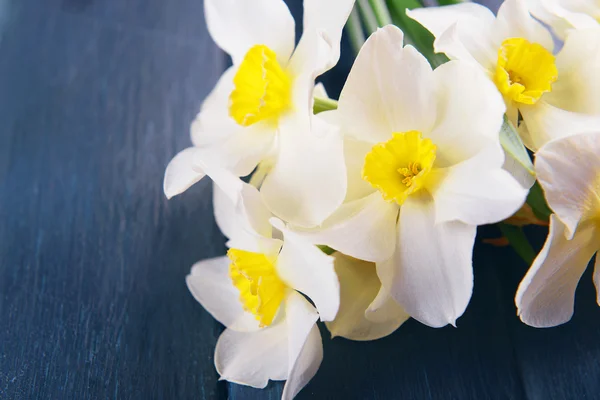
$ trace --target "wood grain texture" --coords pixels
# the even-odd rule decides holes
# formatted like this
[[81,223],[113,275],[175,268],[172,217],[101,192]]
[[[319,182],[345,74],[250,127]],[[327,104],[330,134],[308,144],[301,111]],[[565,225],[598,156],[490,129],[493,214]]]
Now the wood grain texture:
[[[188,125],[228,62],[206,33],[201,0],[0,0],[0,322],[0,399],[279,399],[283,383],[272,383],[263,391],[219,381],[213,365],[213,348],[222,329],[191,297],[183,279],[195,261],[225,253],[224,241],[213,220],[210,181],[201,182],[185,194],[167,202],[162,192],[163,169],[174,154],[189,145]],[[589,271],[582,280],[574,321],[560,328],[540,330],[523,326],[516,317],[512,298],[526,267],[513,253],[478,244],[475,255],[475,294],[457,328],[430,329],[411,320],[387,339],[361,344],[338,338],[331,340],[324,329],[325,359],[318,374],[297,398],[340,399],[600,399],[600,313]],[[352,62],[347,45],[341,63],[322,79],[332,95],[337,96]],[[301,15],[301,1],[288,1],[295,16]],[[483,236],[496,234],[493,228],[484,228]]]

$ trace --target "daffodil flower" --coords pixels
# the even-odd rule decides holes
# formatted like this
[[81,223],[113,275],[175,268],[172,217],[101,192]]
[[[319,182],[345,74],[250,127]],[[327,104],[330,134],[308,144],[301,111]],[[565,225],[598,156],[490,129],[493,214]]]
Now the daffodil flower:
[[596,0],[529,0],[530,9],[533,15],[538,18],[551,27],[554,32],[562,39],[564,40],[570,31],[577,29],[586,29],[590,28],[595,29],[600,28],[600,3]]
[[192,127],[191,134],[194,147],[187,148],[175,156],[168,166],[165,174],[164,191],[169,198],[186,190],[205,176],[202,164],[213,164],[225,168],[238,176],[248,176],[262,161],[274,164],[260,188],[267,206],[279,217],[301,226],[312,226],[321,222],[342,203],[345,192],[345,173],[341,138],[334,129],[314,129],[312,118],[313,91],[315,78],[335,65],[339,58],[341,32],[355,0],[326,1],[304,0],[304,32],[295,50],[294,21],[283,0],[205,0],[205,12],[208,29],[215,42],[232,57],[233,66],[226,71],[204,103]]
[[[201,261],[194,265],[186,280],[189,290],[208,312],[227,328],[219,338],[215,351],[215,366],[222,379],[258,388],[266,387],[268,380],[287,380],[282,399],[292,399],[316,373],[323,358],[322,340],[316,322],[319,317],[325,321],[334,320],[339,306],[339,283],[334,268],[334,259],[289,231],[281,221],[272,217],[255,188],[243,182],[225,170],[205,165],[203,170],[215,181],[214,206],[217,223],[229,240],[227,256]],[[315,309],[299,292],[309,297],[315,305]]]
[[502,167],[505,156],[498,140],[505,107],[495,87],[479,69],[463,62],[451,61],[433,71],[425,58],[410,46],[403,47],[403,32],[393,26],[386,26],[371,36],[360,51],[340,96],[337,110],[319,114],[322,118],[339,125],[345,137],[345,153],[348,175],[348,193],[345,203],[316,230],[295,229],[314,243],[327,245],[349,256],[376,263],[378,275],[384,288],[409,315],[430,326],[439,327],[454,322],[464,312],[472,292],[472,253],[477,225],[492,223],[508,218],[522,206],[527,192]]
[[407,12],[409,16],[419,22],[435,36],[435,51],[444,53],[451,59],[468,61],[481,67],[488,75],[504,98],[507,108],[507,115],[519,132],[526,146],[535,151],[548,141],[565,135],[569,132],[600,129],[600,98],[597,94],[600,87],[600,34],[597,30],[582,30],[568,37],[561,51],[555,57],[553,53],[554,43],[549,32],[530,15],[526,0],[506,0],[499,9],[497,17],[486,7],[473,3],[468,3],[443,7],[417,9]]
[[389,335],[401,326],[410,316],[393,299],[386,288],[382,286],[376,271],[376,264],[349,257],[339,252],[335,252],[335,269],[340,282],[340,306],[336,318],[330,322],[326,322],[327,327],[333,337],[343,337],[350,340],[363,341],[375,340]]
[[[544,246],[519,286],[516,296],[516,303],[521,320],[529,325],[537,327],[551,327],[567,322],[573,314],[575,291],[579,281],[594,254],[600,250],[600,132],[577,134],[550,142],[537,151],[535,165],[538,178],[546,196],[549,205],[555,214],[551,216],[549,236]],[[594,282],[600,293],[600,258],[596,257]]]

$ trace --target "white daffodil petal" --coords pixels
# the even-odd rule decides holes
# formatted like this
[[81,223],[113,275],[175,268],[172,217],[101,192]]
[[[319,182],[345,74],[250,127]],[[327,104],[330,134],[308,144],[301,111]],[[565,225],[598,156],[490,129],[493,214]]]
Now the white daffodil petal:
[[500,47],[502,41],[508,38],[523,38],[533,43],[538,43],[548,50],[552,52],[554,46],[554,42],[550,33],[544,26],[533,18],[530,13],[526,0],[505,0],[498,10],[498,14],[492,29],[497,47]]
[[437,153],[436,164],[445,166],[452,165],[471,158],[478,154],[493,143],[499,143],[499,133],[503,123],[503,116],[506,109],[502,98],[495,86],[483,72],[478,68],[460,61],[451,61],[437,68],[433,73],[437,94],[436,98],[437,108],[437,122],[432,132],[427,135],[437,147]]
[[481,225],[495,223],[510,217],[521,208],[525,201],[528,193],[508,172],[501,168],[503,153],[501,146],[497,143],[490,146],[479,154],[472,158],[449,168],[431,171],[440,183],[434,189],[432,193],[435,203],[435,218],[437,224],[452,221],[459,221],[471,225]]
[[[261,196],[256,188],[242,181],[237,177],[225,169],[209,164],[202,164],[202,168],[218,187],[221,192],[216,194],[215,209],[215,214],[217,217],[217,222],[221,228],[221,222],[226,225],[225,218],[234,219],[234,223],[228,224],[237,226],[237,230],[244,229],[267,238],[271,237],[272,230],[269,221],[272,215],[262,200]],[[223,231],[230,239],[235,235],[231,232],[228,234]],[[230,215],[222,215],[226,213]]]
[[451,58],[477,62],[486,68],[494,62],[497,57],[496,52],[493,48],[491,29],[495,18],[492,12],[486,7],[473,3],[466,3],[450,6],[426,8],[419,8],[407,11],[407,15],[418,22],[433,34],[436,39],[434,44],[436,52],[443,52]]
[[318,327],[316,324],[318,317],[316,310],[305,300],[303,296],[296,292],[290,292],[286,299],[286,320],[288,331],[288,362],[289,368],[288,377],[282,395],[282,400],[291,400],[298,394],[316,373],[323,359],[323,350],[322,341]]
[[409,197],[400,209],[399,232],[396,252],[391,262],[378,264],[378,268],[392,270],[384,273],[379,272],[380,278],[388,274],[393,277],[390,283],[382,280],[383,284],[390,287],[391,294],[412,317],[431,327],[440,327],[450,324],[455,325],[456,319],[462,315],[466,308],[470,299],[473,287],[472,254],[476,231],[476,226],[457,222],[449,222],[436,224],[434,202],[425,195]]
[[[340,56],[340,44],[343,29],[354,4],[354,0],[339,0],[334,2],[318,0],[304,0],[303,34],[290,62],[290,70],[295,71],[306,71],[313,75],[313,79],[336,65]],[[315,47],[321,47],[323,51],[316,52]],[[323,41],[323,45],[315,44],[319,41]]]
[[213,39],[217,44],[233,58],[234,64],[238,64],[252,46],[259,44],[266,45],[277,54],[280,63],[286,63],[294,50],[295,40],[295,22],[283,0],[254,0],[250,2],[237,0],[205,0],[205,16],[208,29]]
[[229,275],[229,268],[230,260],[227,256],[200,261],[193,266],[190,273],[186,278],[188,288],[194,297],[214,318],[227,327],[236,331],[245,332],[249,332],[258,330],[259,326],[258,322],[254,316],[244,310],[239,300],[240,292],[235,288]]
[[307,116],[312,115],[314,81],[318,76],[332,68],[339,61],[341,36],[344,25],[352,9],[355,0],[341,0],[334,2],[315,0],[304,0],[304,32],[293,54],[287,67],[288,73],[295,78],[293,82],[292,95],[295,112],[301,115]]
[[377,295],[368,307],[364,314],[366,319],[374,323],[388,323],[392,320],[399,322],[400,320],[404,321],[411,317],[391,296],[389,288],[382,285]]
[[346,164],[347,176],[347,191],[345,201],[346,203],[366,197],[376,190],[366,180],[362,178],[362,172],[365,162],[366,155],[372,150],[373,146],[372,144],[366,142],[355,140],[349,137],[344,137],[344,156]]
[[600,216],[600,157],[600,130],[599,132],[578,134],[551,142],[541,148],[536,155],[535,168],[541,185],[544,190],[546,198],[550,207],[567,227],[570,237],[574,234],[579,223],[584,220]]
[[288,340],[288,326],[284,320],[254,332],[242,332],[226,329],[219,338],[215,350],[215,366],[222,380],[258,388],[263,388],[267,386],[269,380],[284,380],[288,378],[289,347]]
[[169,163],[166,169],[163,184],[163,189],[166,196],[169,199],[185,191],[194,184],[201,180],[205,175],[201,168],[195,165],[194,161],[197,155],[197,148],[193,147],[190,147],[178,153]]
[[536,327],[550,327],[559,325],[570,320],[573,314],[575,291],[578,283],[593,255],[598,249],[598,237],[594,229],[587,228],[577,232],[571,240],[567,240],[566,236],[565,227],[556,216],[552,214],[550,222],[550,231],[547,241],[519,286],[515,299],[519,316],[524,323]]
[[385,202],[378,191],[369,196],[343,205],[318,229],[310,230],[295,229],[295,232],[307,238],[311,243],[325,245],[353,257],[368,261],[382,261],[390,257],[394,253],[396,233],[395,229],[398,212],[398,206],[394,203]]
[[274,218],[271,223],[284,234],[284,244],[278,257],[276,266],[278,274],[286,284],[308,296],[314,303],[323,321],[330,321],[334,319],[338,311],[340,303],[340,284],[334,268],[334,258],[325,254],[316,247],[286,228],[282,221]]
[[342,131],[353,138],[373,144],[389,140],[391,133],[415,130],[429,132],[435,121],[435,115],[431,106],[435,100],[433,86],[432,71],[426,59],[411,46],[402,47],[403,33],[399,28],[390,25],[380,29],[369,37],[357,57],[340,96],[338,107],[339,119],[342,123]]
[[376,273],[375,264],[351,258],[339,253],[335,253],[335,268],[340,281],[341,288],[340,309],[335,319],[331,322],[326,323],[328,329],[333,337],[339,336],[352,340],[363,341],[379,339],[393,333],[409,316],[388,295],[388,299],[395,308],[386,307],[384,303],[379,309],[370,313],[373,314],[378,313],[378,322],[372,321],[366,317],[370,306],[376,298],[381,288],[381,284]]
[[191,131],[190,129],[192,143],[197,147],[205,147],[225,140],[231,135],[239,131],[243,131],[245,128],[237,124],[229,115],[229,97],[234,88],[233,79],[238,69],[232,66],[225,71],[221,76],[215,87],[203,102],[200,111],[191,125]]
[[586,114],[600,114],[600,74],[600,36],[600,24],[597,29],[579,30],[569,34],[562,49],[556,57],[556,63],[559,73],[558,81],[553,84],[551,92],[546,94],[544,98],[546,102],[564,110]]
[[519,109],[523,117],[526,129],[521,131],[520,133],[524,143],[530,150],[535,151],[539,150],[542,146],[552,140],[565,137],[576,133],[583,132],[600,131],[600,115],[590,115],[571,112],[552,106],[544,101],[540,101],[534,106],[523,106]]
[[241,177],[249,175],[257,166],[261,161],[268,158],[273,149],[274,141],[277,132],[271,128],[256,124],[258,126],[253,126],[243,129],[239,129],[232,133],[224,140],[209,146],[199,148],[199,154],[198,158],[204,163],[217,165],[227,169],[237,176]]
[[238,218],[236,218],[236,208],[235,204],[219,186],[213,182],[213,209],[216,222],[219,228],[225,237],[230,238],[235,235],[235,233],[238,229]]
[[341,205],[345,196],[347,183],[342,138],[337,128],[317,119],[313,120],[312,128],[301,123],[295,124],[296,118],[289,118],[281,122],[281,133],[279,137],[279,155],[273,168],[262,184],[261,191],[264,201],[274,214],[292,224],[305,227],[312,227],[321,223]]
[[585,29],[598,27],[598,21],[592,16],[593,14],[588,15],[584,14],[595,9],[600,11],[600,5],[593,0],[528,0],[531,13],[536,17],[551,27],[553,31],[559,38],[563,39],[575,29]]

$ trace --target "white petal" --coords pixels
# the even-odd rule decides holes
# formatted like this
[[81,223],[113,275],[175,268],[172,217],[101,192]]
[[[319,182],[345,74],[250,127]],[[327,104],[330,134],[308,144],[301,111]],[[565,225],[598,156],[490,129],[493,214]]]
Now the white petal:
[[240,236],[245,236],[249,234],[266,238],[271,238],[272,234],[272,229],[269,219],[273,216],[263,203],[260,195],[256,189],[233,176],[222,170],[209,170],[215,178],[215,184],[213,188],[213,203],[215,218],[217,223],[223,234],[234,242],[240,242]]
[[594,131],[600,131],[600,115],[589,115],[567,111],[553,106],[542,100],[533,106],[523,106],[519,109],[523,117],[526,129],[521,131],[520,133],[524,143],[530,150],[536,151],[549,141],[571,135],[575,133]]
[[224,141],[231,135],[246,128],[239,125],[229,116],[229,97],[234,88],[233,79],[238,68],[232,66],[225,71],[222,75],[214,88],[204,101],[199,112],[191,126],[191,139],[193,144],[198,147],[205,146]]
[[288,328],[288,336],[289,350],[288,348],[289,367],[288,378],[283,391],[282,400],[293,399],[312,378],[316,373],[323,359],[323,351],[322,342],[319,330],[316,324],[318,316],[315,309],[299,293],[293,292],[286,298],[286,321]]
[[313,96],[315,97],[319,97],[325,99],[329,99],[329,97],[325,87],[323,84],[323,83],[320,82],[316,84],[313,91]]
[[460,221],[470,225],[480,225],[496,223],[512,216],[524,204],[529,190],[524,188],[506,171],[501,167],[504,154],[501,146],[497,142],[472,158],[449,168],[438,171],[433,171],[440,182],[435,188],[432,193],[435,203],[435,219],[437,224],[450,221]]
[[338,62],[340,54],[340,44],[343,27],[352,9],[354,0],[338,0],[334,2],[318,0],[304,0],[304,31],[288,66],[288,71],[294,78],[292,90],[293,103],[296,112],[305,116],[312,115],[314,79],[331,68]]
[[557,56],[556,63],[558,70],[558,81],[552,85],[552,91],[544,96],[544,100],[556,107],[569,111],[587,114],[600,114],[600,76],[598,72],[600,68],[600,29],[592,29],[588,30],[574,31],[566,38],[564,46]]
[[334,258],[325,254],[315,246],[287,229],[281,220],[273,219],[272,224],[284,234],[284,244],[278,257],[276,266],[278,274],[286,284],[308,296],[314,303],[323,321],[330,321],[334,319],[338,311],[340,302],[340,284],[334,268]]
[[[354,0],[338,0],[334,2],[318,0],[304,0],[303,34],[290,62],[292,71],[299,72],[309,72],[313,75],[313,79],[336,65],[340,56],[340,44],[343,29],[354,4]],[[320,41],[326,44],[323,52],[315,51],[315,47],[320,47],[315,42]]]
[[166,196],[169,199],[185,191],[194,184],[201,180],[206,175],[200,168],[196,166],[194,162],[197,152],[197,148],[193,147],[190,147],[178,153],[169,163],[166,169],[163,184],[163,189]]
[[574,234],[579,223],[584,220],[600,215],[600,132],[579,134],[551,142],[542,148],[536,155],[535,168],[541,185],[544,190],[546,198],[550,207],[567,227],[570,237]]
[[224,167],[228,169],[238,176],[245,176],[251,173],[256,167],[258,163],[268,157],[272,149],[276,133],[276,129],[265,123],[258,123],[248,127],[243,127],[237,124],[229,115],[229,97],[233,88],[233,77],[236,71],[234,67],[230,67],[222,76],[214,89],[204,102],[200,111],[191,127],[191,138],[195,146],[201,148],[200,157],[203,161]]
[[574,29],[584,29],[597,27],[598,23],[591,14],[587,15],[584,13],[588,7],[586,3],[588,3],[590,10],[598,7],[593,0],[587,1],[568,0],[564,1],[556,0],[528,0],[531,12],[534,16],[550,26],[559,37],[564,40],[568,33],[572,33]]
[[326,245],[347,255],[367,261],[382,261],[390,257],[394,251],[396,234],[395,230],[398,208],[396,204],[385,202],[378,191],[368,197],[345,204],[338,209],[320,228],[311,230],[301,230],[297,228],[296,232],[316,244]]
[[[371,311],[372,315],[377,315],[378,322],[373,322],[366,317],[369,307],[376,298],[381,288],[381,284],[376,273],[375,264],[361,261],[345,256],[340,253],[335,253],[335,267],[340,280],[341,288],[341,301],[339,313],[333,321],[326,324],[333,337],[339,336],[352,340],[364,341],[382,338],[392,333],[409,317],[399,305],[393,301],[389,295],[383,305],[379,305],[378,310]],[[392,307],[386,307],[385,304],[391,304]]]
[[186,281],[188,288],[194,297],[214,318],[227,327],[234,330],[245,332],[258,330],[259,326],[258,322],[252,314],[245,312],[239,299],[240,294],[233,284],[229,276],[229,268],[230,260],[227,256],[200,261],[193,266],[190,274],[186,277]]
[[368,307],[364,314],[365,314],[365,318],[373,323],[388,323],[392,319],[405,320],[411,317],[406,312],[392,297],[389,289],[382,284],[377,295]]
[[436,52],[444,53],[452,59],[458,59],[479,63],[486,69],[497,60],[497,50],[493,46],[491,29],[494,23],[495,18],[493,14],[488,8],[478,4],[470,3],[461,4],[443,7],[421,8],[407,11],[407,15],[418,22],[431,32],[436,39],[434,44]]
[[533,43],[537,43],[541,45],[551,52],[554,47],[554,42],[550,33],[544,26],[533,18],[530,13],[526,0],[505,0],[499,9],[497,17],[493,27],[492,27],[496,41],[497,48],[499,48],[504,39],[517,37],[526,39]]
[[227,247],[249,251],[277,255],[282,245],[281,240],[272,238],[272,227],[269,221],[272,215],[263,202],[261,197],[256,188],[246,183],[222,168],[204,164],[203,168],[215,184],[214,212],[218,225],[229,239]]
[[216,222],[221,231],[225,237],[230,238],[233,236],[238,229],[238,221],[236,217],[236,208],[235,204],[221,188],[217,185],[213,183],[213,209]]
[[344,137],[344,156],[346,164],[347,176],[347,190],[345,202],[349,202],[366,197],[376,190],[367,181],[362,178],[362,170],[364,166],[366,155],[373,149],[373,144],[361,141],[355,140],[350,137]]
[[220,376],[220,379],[239,384],[251,386],[257,388],[265,388],[269,380],[284,380],[288,378],[289,363],[288,327],[285,321],[281,321],[266,328],[253,332],[242,332],[226,329],[219,338],[215,350],[215,366]]
[[564,226],[554,214],[550,221],[550,231],[547,241],[519,286],[515,300],[520,318],[524,323],[536,327],[549,327],[559,325],[568,321],[573,313],[575,290],[580,279],[594,253],[598,250],[598,237],[593,229],[584,229],[576,233],[572,240],[567,240]]
[[295,25],[294,20],[283,0],[255,0],[251,1],[229,0],[205,0],[205,16],[208,29],[215,42],[225,51],[232,56],[234,64],[238,64],[252,46],[259,44],[265,44],[276,53],[281,64],[287,62],[294,48],[295,40]]
[[[432,200],[423,195],[409,197],[400,210],[399,232],[396,253],[389,262],[378,264],[378,268],[389,271],[378,272],[383,284],[390,287],[392,296],[414,318],[431,327],[441,327],[447,324],[455,325],[456,319],[462,315],[466,308],[470,299],[473,287],[472,254],[477,227],[458,222],[435,223],[435,210]],[[392,276],[391,283],[384,280],[386,275]]]
[[290,223],[300,226],[311,227],[319,224],[341,205],[346,193],[346,171],[344,159],[342,138],[337,128],[317,119],[313,121],[312,129],[300,122],[296,125],[297,119],[290,118],[280,122],[279,151],[276,163],[262,185],[261,190],[265,202],[274,214]]
[[204,163],[216,165],[227,169],[237,176],[241,177],[249,175],[257,166],[260,162],[270,157],[276,133],[272,127],[258,123],[258,125],[235,131],[221,141],[208,146],[199,148],[198,158]]
[[401,30],[394,26],[390,25],[380,29],[369,37],[357,57],[340,96],[338,107],[339,119],[342,123],[342,131],[356,139],[373,144],[389,140],[393,132],[403,132],[414,130],[429,132],[435,121],[434,96],[432,71],[426,59],[411,46],[402,47],[403,35]]
[[495,86],[483,72],[478,68],[461,61],[451,61],[437,68],[433,74],[435,79],[437,111],[437,121],[431,133],[423,133],[429,137],[437,147],[436,165],[448,166],[471,158],[493,143],[499,144],[499,134],[503,121],[503,116],[506,109],[502,98]]

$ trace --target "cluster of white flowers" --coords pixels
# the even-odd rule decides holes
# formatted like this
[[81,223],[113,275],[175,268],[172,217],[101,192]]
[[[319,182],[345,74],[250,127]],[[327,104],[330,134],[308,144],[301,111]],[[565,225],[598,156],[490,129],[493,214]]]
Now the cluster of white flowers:
[[[535,327],[555,326],[571,319],[576,286],[589,261],[600,248],[600,27],[600,4],[595,0],[506,0],[496,16],[488,8],[472,3],[412,10],[406,14],[435,35],[434,50],[451,60],[435,69],[412,45],[405,45],[403,31],[390,24],[371,34],[360,50],[337,103],[327,98],[324,88],[314,80],[338,62],[342,30],[354,6],[354,0],[304,0],[303,34],[296,46],[294,21],[283,0],[205,0],[205,14],[210,35],[233,61],[203,105],[191,129],[193,146],[178,153],[166,168],[164,190],[168,198],[181,193],[207,175],[214,181],[214,210],[217,223],[228,240],[228,255],[196,263],[187,279],[188,288],[205,309],[227,327],[216,345],[215,364],[222,379],[262,389],[271,380],[287,380],[282,397],[291,399],[314,377],[324,355],[317,320],[324,321],[331,334],[354,340],[374,340],[390,334],[410,317],[432,327],[454,325],[469,303],[473,287],[472,254],[478,225],[502,222],[521,210],[537,177],[552,211],[548,240],[518,288],[516,303],[522,321]],[[330,110],[315,115],[315,97]],[[535,167],[531,163],[523,144],[535,155]],[[594,280],[600,286],[600,260]],[[550,29],[562,40],[556,47]],[[512,128],[513,136],[502,136]]]

